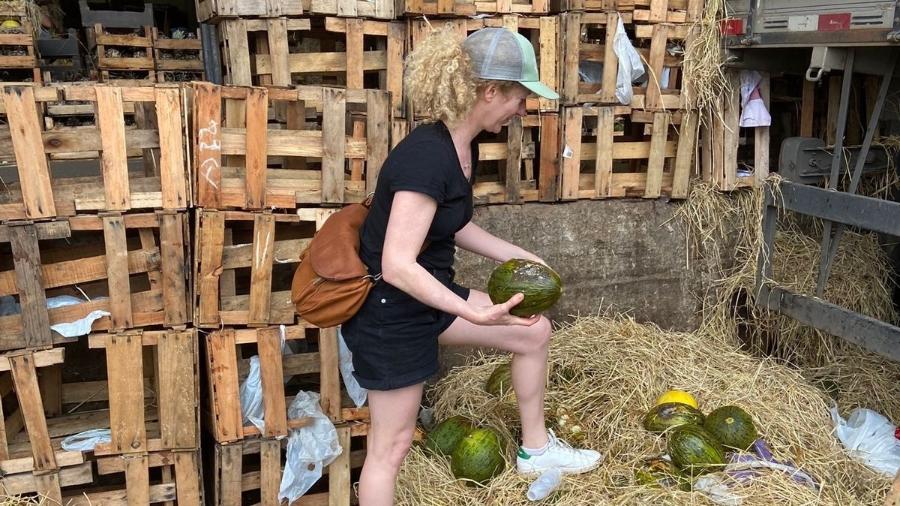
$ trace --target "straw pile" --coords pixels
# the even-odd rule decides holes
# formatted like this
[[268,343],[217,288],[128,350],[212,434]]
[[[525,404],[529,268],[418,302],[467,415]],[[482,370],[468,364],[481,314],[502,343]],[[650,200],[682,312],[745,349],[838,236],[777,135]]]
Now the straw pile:
[[688,38],[685,49],[684,72],[684,82],[689,84],[684,91],[687,109],[697,109],[702,113],[711,110],[729,86],[723,69],[725,58],[725,52],[721,37],[719,21],[724,17],[725,5],[724,0],[707,0],[701,18],[691,28],[692,37]]
[[[824,394],[791,369],[772,360],[752,357],[727,340],[698,333],[666,332],[654,326],[639,324],[625,317],[582,317],[555,332],[551,348],[547,401],[563,404],[582,417],[588,436],[585,446],[603,450],[607,459],[598,470],[576,477],[567,477],[556,494],[546,500],[545,504],[572,505],[653,504],[713,504],[700,493],[651,488],[637,484],[632,474],[642,459],[665,453],[664,439],[642,429],[642,416],[653,404],[656,396],[671,387],[693,391],[705,412],[726,404],[739,404],[753,415],[761,433],[780,459],[791,459],[823,484],[821,492],[808,489],[779,474],[766,475],[732,491],[743,497],[745,506],[781,504],[868,505],[882,502],[890,482],[847,456],[833,436]],[[482,489],[467,486],[453,478],[446,459],[429,456],[416,447],[406,459],[397,488],[399,506],[448,505],[525,505],[529,480],[517,475],[512,466]],[[495,366],[508,357],[482,356],[470,366],[456,369],[435,386],[437,420],[461,413],[496,429],[508,443],[507,461],[514,463],[513,444],[517,421],[506,405],[485,393],[482,386]]]

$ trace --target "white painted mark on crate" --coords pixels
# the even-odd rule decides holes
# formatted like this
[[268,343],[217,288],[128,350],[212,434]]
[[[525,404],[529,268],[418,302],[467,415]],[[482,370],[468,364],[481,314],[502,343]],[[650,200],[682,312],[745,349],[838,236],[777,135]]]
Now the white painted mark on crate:
[[562,154],[564,158],[572,158],[574,154],[574,152],[570,146],[566,145],[564,149]]
[[260,248],[261,244],[259,243],[255,244],[256,250],[256,256],[255,254],[256,261],[256,265],[253,267],[260,267],[259,263],[266,254],[268,250],[269,237],[270,237],[272,232],[268,231],[265,238],[263,242],[264,248],[260,255]]
[[[198,150],[201,151],[207,150],[221,152],[221,143],[218,137],[218,126],[216,120],[209,120],[208,127],[199,129],[198,134]],[[214,172],[217,174],[220,167],[218,160],[212,156],[203,160],[200,165],[203,176],[209,184],[217,190],[219,189],[218,185],[213,181],[212,176]]]

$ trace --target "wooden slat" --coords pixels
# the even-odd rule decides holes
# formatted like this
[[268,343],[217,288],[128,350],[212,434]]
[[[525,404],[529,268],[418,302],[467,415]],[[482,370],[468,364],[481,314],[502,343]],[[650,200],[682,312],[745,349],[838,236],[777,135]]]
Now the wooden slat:
[[159,213],[160,233],[161,281],[163,297],[163,306],[165,314],[165,326],[171,326],[185,325],[189,320],[187,305],[189,300],[185,275],[186,266],[184,232],[184,214],[173,212]]
[[200,469],[198,455],[197,451],[175,452],[175,475],[178,506],[200,506],[202,494],[200,480]]
[[671,193],[671,198],[687,198],[689,193],[689,188],[690,178],[694,164],[694,157],[696,150],[697,133],[699,116],[696,111],[689,111],[684,114],[681,126],[674,171],[673,187]]
[[106,254],[106,260],[112,329],[116,330],[129,328],[133,327],[133,318],[131,302],[131,291],[129,275],[129,256],[123,219],[121,215],[103,216],[104,239]]
[[666,112],[659,112],[654,115],[654,120],[652,130],[650,148],[650,153],[647,172],[647,181],[644,194],[644,198],[657,198],[661,195],[662,185],[662,181],[665,159],[665,152],[670,121],[669,118],[670,114]]
[[33,466],[36,471],[53,471],[59,469],[51,442],[46,419],[43,412],[43,404],[37,378],[35,359],[32,351],[19,354],[8,356],[11,369],[11,373],[16,394],[31,446],[34,462]]
[[157,122],[160,149],[159,154],[160,183],[162,194],[162,207],[166,209],[185,209],[188,205],[188,201],[185,172],[185,151],[184,140],[185,134],[182,119],[181,90],[172,88],[157,88],[155,105],[157,117],[161,120]]
[[339,421],[341,416],[341,395],[338,358],[338,349],[337,332],[335,328],[320,329],[319,342],[319,350],[321,362],[320,379],[320,401],[323,412],[334,421]]
[[337,431],[339,443],[343,449],[342,453],[328,466],[329,474],[329,502],[328,506],[350,506],[351,477],[350,474],[350,459],[351,453],[350,449],[351,431],[349,427],[339,427]]
[[370,193],[375,191],[378,175],[390,149],[390,134],[391,111],[387,95],[380,91],[368,90],[367,96],[366,127],[368,152],[366,162],[366,192]]
[[346,80],[348,88],[364,88],[363,75],[363,57],[364,51],[363,42],[364,30],[363,26],[364,20],[356,18],[346,20],[346,59],[347,63]]
[[213,414],[215,418],[214,429],[216,440],[220,442],[236,441],[242,437],[242,415],[239,400],[239,392],[235,335],[234,330],[228,329],[210,333],[207,337],[208,369],[209,374]]
[[[33,223],[38,240],[62,239],[71,237],[71,227],[67,219],[53,221]],[[9,227],[14,225],[0,225],[0,243],[10,242]],[[25,225],[26,222],[19,222]]]
[[223,58],[226,64],[230,80],[228,84],[237,85],[252,85],[252,77],[249,57],[250,53],[247,30],[244,21],[239,19],[228,19],[219,24],[223,34],[222,40],[224,44]]
[[245,179],[246,199],[245,206],[250,209],[261,209],[265,207],[267,148],[267,123],[268,95],[265,88],[250,88],[245,102],[246,108],[246,168]]
[[221,206],[220,198],[221,178],[221,141],[220,137],[222,121],[220,87],[209,83],[193,83],[194,116],[194,146],[198,205],[206,207],[217,208]]
[[[40,492],[53,495],[54,489],[60,486],[70,487],[76,485],[91,484],[93,476],[89,461],[79,465],[61,469],[59,473],[51,473],[37,476],[30,473],[25,473],[14,475],[7,475],[3,477],[3,488],[5,494],[14,495]],[[70,504],[61,500],[55,503],[49,501],[56,500],[52,497],[48,497],[48,504]]]
[[265,426],[264,437],[282,437],[288,435],[286,422],[287,416],[284,388],[284,373],[282,365],[281,339],[279,330],[275,326],[258,330],[258,350],[260,362],[260,373],[263,395],[263,403]]
[[661,80],[664,68],[667,42],[669,34],[669,25],[663,24],[654,25],[648,66],[650,74],[646,94],[646,105],[647,109],[656,110],[664,107],[661,98],[662,92],[661,88],[662,84]]
[[[770,127],[755,127],[754,151],[755,155],[754,172],[755,183],[761,186],[769,175],[770,139]],[[769,73],[761,73],[762,78],[759,87],[761,97],[767,110],[770,110],[771,82]]]
[[[62,364],[64,360],[64,348],[53,348],[50,349],[32,352],[32,360],[35,368],[45,368],[57,365]],[[11,359],[19,354],[17,351],[7,355],[0,355],[0,372],[11,371],[13,366]]]
[[145,425],[143,378],[142,344],[140,334],[110,334],[106,349],[106,357],[110,405],[109,416],[112,439],[110,445],[114,453],[128,453],[143,452],[147,450],[147,439]]
[[21,311],[21,317],[25,346],[29,348],[37,348],[50,346],[52,342],[47,306],[46,302],[45,285],[38,242],[37,232],[33,223],[8,227],[15,274],[15,286],[18,294]]
[[[277,440],[264,440],[260,442],[260,488],[261,504],[264,506],[279,506],[278,496],[282,474],[281,463],[281,443]],[[268,418],[266,418],[266,428],[268,433]]]
[[579,193],[581,149],[582,145],[581,141],[582,115],[581,108],[575,107],[565,108],[563,124],[563,138],[561,154],[562,159],[561,176],[562,190],[561,199],[566,200],[578,199]]
[[324,88],[323,93],[322,115],[323,119],[322,132],[323,151],[322,164],[322,204],[336,204],[344,202],[344,169],[346,98],[343,90],[332,88]]
[[559,114],[547,114],[542,116],[542,122],[540,136],[541,143],[539,181],[538,188],[541,202],[552,202],[558,200],[559,184],[559,166],[560,160],[559,137]]
[[127,506],[142,506],[150,504],[150,490],[148,457],[144,455],[142,456],[129,456],[124,458],[126,465],[126,484]]
[[270,319],[272,287],[272,272],[274,261],[275,221],[273,216],[268,213],[254,215],[254,224],[253,251],[251,270],[248,325],[264,325],[269,323]]
[[15,156],[25,213],[26,218],[45,218],[54,216],[57,212],[54,202],[47,159],[42,150],[35,148],[43,144],[41,140],[41,128],[38,121],[39,117],[34,99],[34,90],[30,87],[8,87],[3,89],[3,101]]
[[728,191],[735,189],[737,181],[737,158],[740,136],[740,99],[738,74],[734,72],[729,76],[731,92],[724,95],[725,103],[722,122],[722,142],[723,150],[721,166],[724,171],[724,189]]
[[242,502],[241,498],[242,490],[241,486],[242,470],[242,444],[221,445],[217,444],[215,448],[216,493],[215,502],[218,506],[241,506]]
[[224,232],[225,226],[223,213],[215,211],[202,211],[199,216],[199,267],[197,277],[199,303],[197,320],[199,325],[207,327],[211,326],[218,327],[220,322],[219,307],[219,279],[222,272]]
[[195,373],[197,359],[196,348],[193,331],[173,332],[162,335],[159,339],[158,348],[158,380],[161,387],[157,393],[159,416],[160,434],[164,448],[181,449],[193,449],[199,445],[198,422],[197,408],[199,401],[197,397],[197,379]]
[[402,115],[404,111],[403,102],[403,72],[404,60],[406,52],[406,36],[407,28],[401,23],[388,23],[387,28],[387,65],[385,89],[391,93],[391,99],[393,110],[396,116]]
[[509,120],[507,127],[507,147],[508,151],[505,170],[505,179],[506,203],[522,203],[520,192],[521,180],[522,153],[523,133],[522,120],[520,116],[515,116]]
[[60,472],[53,472],[40,475],[34,475],[34,477],[36,488],[36,492],[50,502],[55,502],[58,504],[62,504],[62,496],[60,478]]
[[128,176],[127,154],[124,127],[123,97],[121,88],[115,87],[103,87],[99,86],[95,88],[97,100],[95,104],[97,124],[101,132],[101,163],[105,196],[105,209],[109,211],[116,210],[127,210],[131,208],[131,201]]
[[[616,93],[615,95],[618,69],[618,58],[614,50],[615,27],[618,21],[618,14],[610,11],[607,15],[607,22],[602,79],[601,100],[606,103],[617,103]],[[576,72],[575,81],[579,80],[576,66],[575,70]],[[580,26],[577,27],[580,34]],[[648,87],[653,85],[651,81]]]
[[272,83],[276,86],[292,86],[291,77],[288,62],[288,56],[289,52],[288,43],[288,33],[287,20],[283,18],[266,19],[267,25],[267,32],[269,51],[272,61],[272,70],[271,75]]
[[614,127],[615,122],[614,109],[610,107],[602,107],[598,109],[597,124],[597,143],[595,163],[595,182],[594,189],[596,198],[604,198],[609,196],[611,176],[612,176]]

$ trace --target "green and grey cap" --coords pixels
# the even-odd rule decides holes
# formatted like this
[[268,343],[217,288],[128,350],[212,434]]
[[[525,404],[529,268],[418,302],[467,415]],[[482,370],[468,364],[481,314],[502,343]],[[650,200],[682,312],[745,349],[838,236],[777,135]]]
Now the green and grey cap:
[[540,82],[535,54],[531,42],[520,34],[504,28],[483,28],[469,35],[463,43],[463,47],[470,57],[476,77],[489,80],[516,81],[539,96],[549,99],[559,99],[559,95],[544,83]]

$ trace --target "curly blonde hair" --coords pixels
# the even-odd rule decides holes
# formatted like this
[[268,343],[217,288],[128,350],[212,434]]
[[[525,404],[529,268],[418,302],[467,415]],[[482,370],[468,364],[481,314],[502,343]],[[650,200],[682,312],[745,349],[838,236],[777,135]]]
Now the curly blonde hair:
[[405,89],[417,116],[422,116],[431,121],[443,121],[448,124],[453,124],[463,119],[477,101],[478,93],[485,87],[493,83],[504,94],[518,85],[514,82],[477,79],[472,69],[470,59],[452,25],[448,23],[441,28],[432,31],[407,57],[404,81]]

